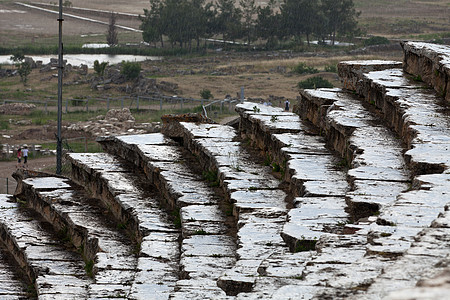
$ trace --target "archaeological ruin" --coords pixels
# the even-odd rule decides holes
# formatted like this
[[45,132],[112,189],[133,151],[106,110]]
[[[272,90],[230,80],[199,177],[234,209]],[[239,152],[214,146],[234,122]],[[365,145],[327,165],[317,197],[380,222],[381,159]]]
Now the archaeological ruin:
[[165,116],[161,133],[98,137],[104,153],[68,153],[67,158],[71,164],[71,178],[30,171],[18,171],[14,175],[18,183],[14,196],[0,195],[0,237],[1,299],[106,299],[115,298],[140,299],[449,299],[450,273],[450,47],[416,42],[403,42],[404,61],[348,61],[339,63],[338,70],[344,88],[302,90],[292,112],[251,102],[243,102],[235,108],[240,117],[236,125],[220,125],[198,116]]

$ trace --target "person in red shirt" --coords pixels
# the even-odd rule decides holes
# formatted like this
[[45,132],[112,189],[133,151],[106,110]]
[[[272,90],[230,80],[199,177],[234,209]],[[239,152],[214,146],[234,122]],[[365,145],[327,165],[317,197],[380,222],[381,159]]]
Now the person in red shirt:
[[21,163],[22,155],[22,151],[20,147],[19,147],[17,151],[17,164],[16,168],[19,168]]

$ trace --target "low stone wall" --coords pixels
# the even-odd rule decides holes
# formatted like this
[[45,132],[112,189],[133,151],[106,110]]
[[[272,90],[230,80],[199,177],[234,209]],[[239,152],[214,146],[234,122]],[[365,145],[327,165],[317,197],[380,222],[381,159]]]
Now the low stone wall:
[[418,42],[402,42],[401,45],[404,52],[404,60],[403,67],[405,72],[416,76],[416,80],[422,80],[434,88],[438,95],[446,99],[450,103],[450,46]]

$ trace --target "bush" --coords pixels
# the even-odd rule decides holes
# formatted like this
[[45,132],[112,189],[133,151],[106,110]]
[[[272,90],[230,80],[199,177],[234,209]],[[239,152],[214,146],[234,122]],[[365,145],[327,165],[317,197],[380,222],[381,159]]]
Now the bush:
[[94,70],[97,74],[99,76],[103,76],[104,74],[105,69],[108,64],[108,62],[104,62],[100,63],[98,62],[100,61],[96,60],[94,62]]
[[387,38],[379,36],[374,36],[364,41],[364,46],[378,45],[389,44],[390,44],[390,42]]
[[337,66],[334,64],[329,65],[325,66],[324,71],[327,72],[337,73]]
[[210,90],[208,89],[204,89],[200,91],[200,95],[202,99],[212,99],[214,98]]
[[136,62],[122,61],[122,65],[121,74],[122,74],[127,78],[125,79],[131,80],[137,78],[139,75],[141,70],[141,66],[140,63]]
[[323,77],[316,76],[314,77],[309,78],[306,80],[302,81],[298,83],[298,87],[302,89],[306,89],[325,88],[330,88],[334,87],[332,83],[327,80],[322,78]]
[[293,72],[297,73],[298,74],[314,74],[319,72],[316,68],[308,66],[304,63],[300,63],[293,68]]

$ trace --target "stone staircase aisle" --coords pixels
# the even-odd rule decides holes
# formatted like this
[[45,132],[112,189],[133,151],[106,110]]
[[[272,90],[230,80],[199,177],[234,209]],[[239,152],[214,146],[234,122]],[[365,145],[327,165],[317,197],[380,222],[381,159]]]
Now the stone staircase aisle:
[[148,295],[153,295],[161,300],[168,297],[178,279],[179,244],[178,246],[179,231],[173,224],[168,215],[160,209],[159,195],[149,186],[145,184],[142,174],[137,174],[133,171],[131,166],[122,160],[106,153],[77,154],[73,153],[67,156],[72,165],[72,178],[90,191],[95,196],[102,199],[120,222],[121,226],[127,230],[137,244],[134,252],[137,256],[137,271],[131,285],[131,290],[127,298],[134,299],[141,299]]
[[[221,273],[235,265],[235,243],[232,235],[233,231],[227,224],[227,217],[222,210],[220,197],[209,184],[191,169],[196,169],[189,160],[189,155],[183,153],[183,149],[173,141],[160,134],[148,134],[150,135],[126,136],[100,139],[100,143],[108,152],[123,158],[133,163],[144,171],[148,180],[147,186],[153,184],[163,196],[164,205],[176,213],[175,219],[181,229],[179,268],[180,279],[174,283],[174,287],[168,295],[171,299],[227,299],[225,293],[217,286],[216,282]],[[104,173],[96,177],[105,177]],[[108,184],[114,186],[114,181]],[[129,179],[130,184],[134,181]]]
[[[409,149],[405,154],[408,162],[415,176],[413,181],[411,190],[401,194],[398,198],[396,204],[382,213],[377,222],[388,225],[396,225],[394,231],[398,228],[407,228],[414,232],[419,232],[411,246],[401,258],[384,272],[369,289],[366,298],[383,297],[392,291],[408,287],[413,288],[419,280],[426,280],[443,271],[448,259],[446,236],[448,236],[447,209],[450,186],[449,167],[450,163],[450,119],[448,111],[448,104],[429,90],[399,69],[388,69],[390,70],[359,74],[356,80],[358,84],[356,90],[370,103],[380,110],[386,122],[396,130]],[[449,58],[449,51],[443,53],[435,52],[430,55],[437,48],[430,45],[427,56],[423,57],[420,52],[414,54],[415,43],[404,45],[405,53],[405,70],[424,70],[428,76],[438,76],[450,68],[442,63],[442,56]],[[434,72],[424,66],[436,67]],[[346,65],[355,65],[353,61]],[[411,60],[412,56],[420,59]],[[434,63],[429,57],[435,58]],[[413,68],[410,64],[416,64]]]
[[[367,253],[366,249],[368,242],[368,227],[349,228],[345,225],[352,220],[362,218],[360,210],[347,207],[353,187],[346,182],[346,168],[349,162],[338,158],[325,148],[325,139],[314,134],[313,129],[302,123],[297,115],[284,112],[277,108],[269,108],[249,103],[236,106],[241,115],[240,132],[250,138],[268,155],[272,155],[274,159],[293,171],[286,172],[285,180],[291,183],[291,190],[299,196],[294,199],[294,207],[289,213],[289,217],[282,233],[283,238],[289,242],[293,251],[309,251],[309,257],[304,263],[301,281],[296,286],[284,286],[274,293],[278,297],[324,297],[341,298],[353,293],[365,285],[381,273],[388,260]],[[277,121],[288,116],[299,124],[295,128],[303,128],[296,133],[283,133],[283,124]],[[399,181],[408,181],[404,173],[404,167],[400,160],[396,179],[400,182],[401,189],[406,186]],[[374,176],[371,168],[371,172],[359,171],[366,176]],[[383,195],[371,195],[375,198],[382,199]],[[316,115],[315,120],[322,122],[320,117]],[[367,188],[365,197],[369,197]],[[318,113],[321,109],[314,108]],[[390,166],[395,158],[389,162]],[[383,185],[384,181],[377,183]],[[368,182],[367,178],[361,179]],[[357,198],[358,192],[353,198]],[[375,156],[375,160],[380,158]]]

